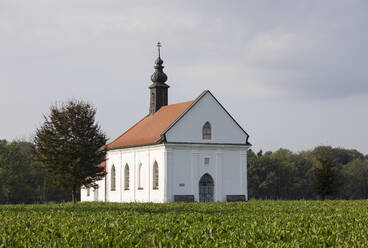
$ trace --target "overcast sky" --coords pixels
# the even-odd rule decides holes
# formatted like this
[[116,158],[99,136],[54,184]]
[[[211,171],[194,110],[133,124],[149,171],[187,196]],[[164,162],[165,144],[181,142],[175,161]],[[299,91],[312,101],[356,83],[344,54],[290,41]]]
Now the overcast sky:
[[162,55],[169,86],[169,104],[194,99],[205,89],[209,89],[250,135],[250,141],[256,150],[275,150],[281,147],[296,151],[307,150],[319,145],[329,145],[355,149],[368,154],[368,30],[368,1],[337,1],[193,1],[49,0],[0,0],[0,139],[30,139],[53,103],[74,98],[90,101],[97,109],[97,119],[111,141],[148,113],[150,76],[154,72],[153,63],[157,55],[156,42],[162,41]]

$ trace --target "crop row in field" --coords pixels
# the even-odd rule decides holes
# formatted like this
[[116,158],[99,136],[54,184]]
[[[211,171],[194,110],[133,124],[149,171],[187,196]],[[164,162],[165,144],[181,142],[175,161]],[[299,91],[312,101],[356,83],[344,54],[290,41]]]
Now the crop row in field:
[[80,203],[75,206],[71,204],[28,205],[14,205],[0,206],[0,247],[330,247],[368,247],[368,201],[252,201],[240,203],[186,203],[156,204]]

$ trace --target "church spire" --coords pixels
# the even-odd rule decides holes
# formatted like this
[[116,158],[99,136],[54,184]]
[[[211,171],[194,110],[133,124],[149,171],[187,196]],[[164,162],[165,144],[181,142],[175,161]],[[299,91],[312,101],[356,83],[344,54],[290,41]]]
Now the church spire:
[[164,66],[161,64],[163,64],[163,60],[161,58],[160,53],[161,43],[159,42],[157,43],[158,51],[158,57],[155,61],[155,65],[154,67],[155,71],[152,75],[151,77],[151,81],[154,82],[149,86],[150,92],[150,106],[149,113],[152,115],[162,107],[168,104],[168,89],[170,86],[165,83],[167,80],[167,76],[163,71]]
[[[155,62],[155,66],[154,67],[155,71],[152,75],[151,78],[151,82],[152,80],[153,84],[163,84],[167,85],[165,83],[167,80],[167,76],[163,71],[164,66],[161,64],[163,64],[163,60],[161,59],[160,54],[161,43],[159,42],[157,43],[158,51],[158,57]],[[150,87],[151,88],[153,85],[150,86]]]

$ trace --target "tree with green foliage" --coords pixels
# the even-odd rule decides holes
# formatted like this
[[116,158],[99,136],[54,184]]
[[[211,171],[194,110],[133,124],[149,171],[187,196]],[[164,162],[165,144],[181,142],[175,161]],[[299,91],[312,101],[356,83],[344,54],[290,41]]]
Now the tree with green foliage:
[[72,202],[76,204],[76,197],[77,191],[82,187],[92,187],[96,185],[96,181],[101,180],[105,175],[104,169],[98,165],[105,160],[106,150],[105,145],[107,140],[106,136],[102,131],[99,125],[95,121],[96,109],[89,104],[82,101],[73,100],[59,106],[57,105],[51,107],[49,116],[44,116],[45,120],[43,124],[37,131],[34,139],[35,147],[34,152],[37,158],[41,163],[41,168],[45,169],[46,174],[50,183],[66,191],[72,191]]
[[317,157],[316,162],[313,166],[312,171],[313,181],[313,187],[315,191],[323,200],[329,195],[333,195],[337,191],[336,180],[336,174],[333,168],[333,165],[336,159],[332,155],[331,149],[323,147],[318,153]]
[[342,190],[342,194],[345,199],[368,199],[368,161],[360,158],[358,158],[346,164],[343,168],[342,174],[344,179],[344,186]]
[[39,162],[35,161],[34,156],[32,156],[33,144],[25,141],[16,141],[8,142],[5,140],[0,140],[0,204],[35,203],[45,202],[49,200],[59,202],[68,201],[72,198],[63,191],[52,186],[46,183],[43,171],[39,168],[35,168]]
[[32,144],[25,142],[16,142],[16,141],[9,143],[3,139],[0,143],[0,203],[31,203],[36,201],[38,195],[35,189],[35,186],[38,182],[38,176],[35,170],[31,166],[32,161],[31,152]]
[[320,160],[327,151],[331,160],[327,172],[331,175],[326,179],[333,179],[329,187],[325,187],[330,192],[323,197],[328,196],[335,199],[368,199],[368,161],[363,154],[354,149],[334,148],[330,146],[319,146],[311,150],[294,153],[286,149],[281,148],[274,152],[269,151],[256,153],[250,149],[248,151],[248,190],[250,198],[263,199],[316,199],[321,196],[316,189],[324,184],[320,184],[323,180],[324,171]]
[[313,162],[313,156],[312,152],[308,151],[304,151],[293,155],[290,159],[294,162],[291,171],[291,177],[292,182],[290,186],[290,193],[288,199],[315,199],[315,194],[312,187],[311,177]]
[[286,195],[289,187],[288,182],[290,179],[288,175],[289,173],[289,164],[283,161],[281,157],[283,151],[288,151],[284,149],[282,151],[278,151],[274,153],[270,152],[269,151],[263,154],[261,151],[256,154],[251,150],[248,151],[248,164],[249,186],[249,193],[251,197],[267,199],[285,199],[288,197]]

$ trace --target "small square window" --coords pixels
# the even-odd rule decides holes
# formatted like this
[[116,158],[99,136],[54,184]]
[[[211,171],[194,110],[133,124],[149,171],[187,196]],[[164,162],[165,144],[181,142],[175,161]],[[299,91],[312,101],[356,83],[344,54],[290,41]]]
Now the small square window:
[[211,159],[207,157],[205,158],[204,159],[204,163],[205,165],[209,165],[210,160]]

